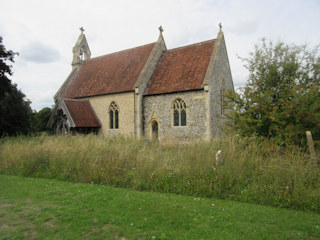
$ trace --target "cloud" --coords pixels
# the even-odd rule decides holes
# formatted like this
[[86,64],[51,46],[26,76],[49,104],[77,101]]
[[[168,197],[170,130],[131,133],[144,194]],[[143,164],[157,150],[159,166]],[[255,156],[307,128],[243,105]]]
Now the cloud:
[[[301,0],[263,0],[259,1],[245,0],[164,0],[160,2],[156,0],[95,0],[93,5],[92,1],[80,0],[57,0],[53,1],[33,0],[26,1],[16,0],[0,0],[1,9],[0,22],[0,34],[4,39],[5,47],[19,53],[13,66],[14,74],[11,79],[18,85],[32,102],[32,106],[38,110],[46,106],[51,106],[52,98],[70,72],[72,59],[72,49],[80,33],[79,27],[84,26],[87,40],[93,57],[138,46],[157,41],[159,34],[158,28],[161,24],[164,29],[164,38],[169,49],[215,38],[219,30],[218,25],[220,21],[223,27],[233,79],[236,87],[243,85],[248,78],[248,70],[243,67],[243,63],[237,56],[246,57],[254,49],[254,45],[263,37],[272,40],[280,39],[289,42],[300,44],[308,42],[311,46],[319,44],[320,31],[315,31],[318,27],[320,20],[320,0],[309,1]],[[86,14],[88,11],[95,14]]]
[[232,23],[227,29],[231,31],[229,32],[240,36],[247,36],[256,33],[258,29],[259,23],[257,20],[253,19],[243,19]]
[[27,45],[23,47],[19,53],[22,59],[29,62],[40,63],[47,63],[54,62],[60,59],[60,55],[58,51],[52,47],[46,45],[39,41],[35,41],[31,42]]

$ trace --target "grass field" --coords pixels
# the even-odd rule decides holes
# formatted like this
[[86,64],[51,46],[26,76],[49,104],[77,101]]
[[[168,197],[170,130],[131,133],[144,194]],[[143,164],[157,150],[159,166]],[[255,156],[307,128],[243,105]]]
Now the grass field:
[[[286,147],[280,147],[267,140],[263,140],[255,138],[242,138],[238,136],[227,136],[207,142],[197,142],[187,145],[181,145],[173,144],[169,145],[146,143],[141,140],[120,137],[108,138],[90,135],[86,136],[58,137],[52,136],[6,138],[0,140],[0,173],[10,175],[18,175],[28,177],[35,177],[52,178],[74,182],[93,183],[144,191],[150,191],[188,195],[196,197],[217,197],[222,199],[237,200],[242,202],[255,203],[311,211],[320,213],[320,169],[318,164],[310,158],[308,152],[296,146]],[[217,165],[215,157],[218,150],[223,150],[223,164]]]
[[283,209],[211,198],[198,198],[178,195],[149,192],[142,192],[92,184],[78,184],[50,179],[16,177],[18,176],[0,175],[0,239],[127,239],[229,239],[320,239],[320,214],[295,210]]

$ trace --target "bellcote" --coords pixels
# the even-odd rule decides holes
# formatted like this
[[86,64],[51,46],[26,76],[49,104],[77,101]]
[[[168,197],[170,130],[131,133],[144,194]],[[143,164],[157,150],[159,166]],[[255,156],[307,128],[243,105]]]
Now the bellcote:
[[81,65],[83,61],[89,59],[91,55],[91,53],[85,36],[83,32],[84,32],[84,30],[82,26],[80,29],[81,33],[72,51],[73,53],[72,70],[76,69],[77,68]]

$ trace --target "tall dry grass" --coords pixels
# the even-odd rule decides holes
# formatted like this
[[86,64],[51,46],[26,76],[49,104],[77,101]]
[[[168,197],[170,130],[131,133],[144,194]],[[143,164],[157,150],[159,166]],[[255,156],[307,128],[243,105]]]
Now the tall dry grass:
[[[140,190],[167,192],[205,197],[217,197],[277,206],[308,210],[320,212],[320,170],[316,163],[310,159],[306,153],[297,147],[285,148],[278,147],[266,140],[260,140],[253,138],[243,138],[235,136],[215,139],[210,142],[198,142],[186,145],[164,145],[151,143],[147,144],[143,141],[120,137],[112,138],[107,138],[91,135],[87,136],[58,137],[46,136],[29,138],[25,137],[2,139],[0,146],[0,173],[37,177],[54,178],[79,182],[104,184]],[[217,166],[215,157],[217,150],[223,150],[223,164]]]

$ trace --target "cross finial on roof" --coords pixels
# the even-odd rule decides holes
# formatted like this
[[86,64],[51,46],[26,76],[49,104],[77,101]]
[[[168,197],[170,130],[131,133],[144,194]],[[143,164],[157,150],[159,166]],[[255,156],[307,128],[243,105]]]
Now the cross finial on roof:
[[219,32],[222,32],[222,25],[220,21],[219,26]]
[[164,31],[161,25],[160,25],[159,30],[161,34],[163,31]]
[[83,27],[82,26],[79,28],[81,32],[82,35],[84,31],[85,31]]

